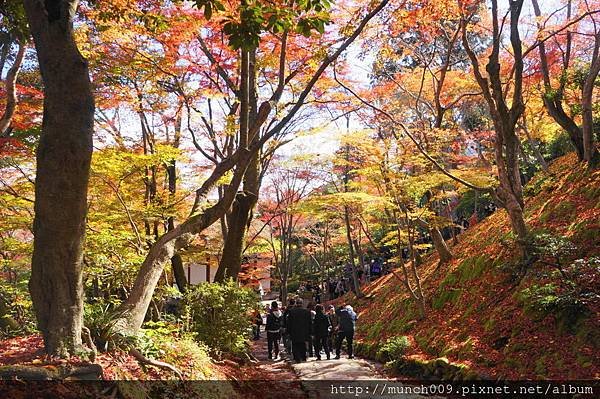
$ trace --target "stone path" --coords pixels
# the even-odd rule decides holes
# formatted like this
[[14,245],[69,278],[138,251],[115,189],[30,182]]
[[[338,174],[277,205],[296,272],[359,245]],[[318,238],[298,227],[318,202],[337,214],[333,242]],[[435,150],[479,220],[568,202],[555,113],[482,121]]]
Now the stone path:
[[356,358],[352,359],[343,356],[339,359],[317,361],[312,358],[306,362],[292,365],[292,367],[302,382],[302,386],[307,393],[309,398],[322,399],[332,399],[369,397],[381,399],[386,398],[418,398],[422,396],[404,393],[407,387],[397,381],[389,379],[382,373],[382,366],[365,359]]
[[259,361],[256,366],[266,374],[275,378],[274,387],[285,383],[285,388],[279,389],[279,395],[274,397],[289,399],[294,398],[326,399],[359,398],[419,398],[423,396],[412,394],[406,394],[407,387],[398,382],[387,378],[382,372],[382,365],[361,358],[349,359],[343,353],[341,359],[324,360],[318,361],[313,357],[306,362],[296,364],[290,361],[282,346],[283,359],[275,361],[267,359],[267,351],[266,334],[262,332],[261,339],[253,343],[253,354]]

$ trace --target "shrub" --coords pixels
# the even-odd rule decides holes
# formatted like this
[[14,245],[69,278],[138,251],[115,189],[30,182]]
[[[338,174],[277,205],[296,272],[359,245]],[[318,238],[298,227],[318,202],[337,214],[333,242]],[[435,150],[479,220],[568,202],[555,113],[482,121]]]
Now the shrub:
[[105,352],[117,349],[127,350],[136,343],[136,337],[123,334],[117,324],[120,314],[116,310],[118,302],[111,302],[100,301],[90,304],[86,303],[84,306],[84,325],[90,330],[91,338],[98,350]]
[[15,275],[14,280],[9,282],[0,278],[0,337],[11,337],[30,334],[36,330],[36,323],[32,305],[27,285],[29,277],[29,273],[21,273],[13,271]]
[[384,345],[377,351],[377,358],[384,360],[396,360],[402,358],[405,354],[407,350],[412,346],[407,336],[397,336],[388,339]]
[[569,135],[565,132],[563,132],[558,135],[551,141],[546,144],[544,150],[544,158],[549,161],[555,159],[568,153],[574,150],[574,148],[572,144]]
[[182,333],[178,325],[163,321],[156,322],[146,322],[140,332],[136,337],[135,343],[136,347],[146,357],[160,360],[172,364],[181,369],[187,379],[198,380],[202,380],[209,379],[214,373],[211,366],[211,361],[208,354],[209,350],[207,346],[201,343],[196,342],[194,338],[196,334],[190,333]]
[[230,280],[224,283],[207,283],[201,284],[188,291],[182,301],[183,308],[184,328],[196,334],[196,339],[206,344],[214,354],[218,355],[222,352],[227,352],[238,355],[246,352],[248,339],[251,330],[252,310],[258,309],[258,295],[248,288],[239,288],[234,281]]
[[455,212],[458,218],[469,219],[477,209],[477,215],[480,220],[486,217],[490,214],[490,209],[493,209],[494,203],[491,197],[488,193],[482,194],[473,190],[465,192],[461,197],[455,209]]
[[572,330],[575,325],[580,318],[587,316],[589,309],[585,302],[578,292],[570,290],[563,290],[551,283],[540,286],[535,285],[521,291],[520,298],[525,308],[526,312],[537,318],[542,319],[550,314],[554,315],[560,327]]

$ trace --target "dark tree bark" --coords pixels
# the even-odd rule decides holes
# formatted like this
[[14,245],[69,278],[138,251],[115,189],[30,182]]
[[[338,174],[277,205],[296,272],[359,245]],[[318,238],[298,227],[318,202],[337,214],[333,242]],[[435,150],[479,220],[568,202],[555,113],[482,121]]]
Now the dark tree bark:
[[583,145],[584,153],[583,159],[588,163],[588,167],[592,168],[597,167],[600,163],[600,154],[596,147],[594,136],[593,105],[593,93],[596,80],[600,72],[600,32],[597,32],[594,37],[594,45],[591,64],[589,71],[582,88],[582,117],[583,121],[582,126]]
[[[600,155],[594,145],[593,131],[592,104],[593,85],[600,70],[600,58],[598,53],[600,46],[600,33],[594,34],[594,45],[591,63],[582,88],[582,99],[581,104],[583,112],[582,127],[577,124],[574,118],[566,113],[563,106],[565,100],[564,93],[567,83],[566,75],[570,66],[572,43],[572,32],[567,30],[560,82],[557,88],[552,88],[550,69],[547,55],[545,42],[541,41],[538,46],[540,59],[540,63],[545,92],[542,98],[546,109],[551,117],[568,133],[572,143],[576,150],[579,160],[585,160],[592,166],[596,163]],[[540,18],[542,14],[537,0],[531,0],[536,17]],[[567,21],[571,20],[571,11],[572,5],[570,0],[567,4]],[[538,30],[543,30],[542,23],[538,21]]]
[[[175,282],[180,292],[184,293],[187,289],[188,282],[186,276],[181,255],[179,253],[175,253],[171,259],[171,265]],[[169,197],[172,202],[177,191],[177,174],[176,159],[171,159],[167,166],[167,175],[168,181]],[[177,116],[175,127],[173,146],[175,148],[179,148],[181,135],[182,116],[180,111]],[[175,228],[175,220],[173,216],[169,216],[167,222],[167,230],[170,231]]]
[[[246,240],[246,234],[253,216],[253,210],[258,200],[260,185],[260,150],[253,155],[245,172],[243,184],[243,191],[237,194],[230,214],[227,219],[227,235],[224,242],[223,252],[214,281],[223,281],[229,278],[237,280],[241,267],[243,251]],[[256,144],[259,138],[257,123],[258,112],[257,107],[255,49],[248,52],[242,52],[242,68],[240,90],[240,146]],[[253,137],[249,137],[250,130],[256,132]]]
[[79,1],[47,0],[43,2],[32,0],[25,0],[24,5],[37,52],[40,69],[44,83],[44,107],[42,131],[37,152],[37,164],[35,194],[34,247],[32,262],[32,272],[29,286],[39,329],[43,335],[46,352],[53,355],[68,356],[75,353],[83,345],[81,337],[83,310],[82,263],[87,205],[87,191],[91,157],[94,116],[94,100],[86,61],[79,52],[73,36],[73,18]]
[[524,0],[509,1],[510,21],[510,41],[514,59],[514,83],[510,107],[501,77],[500,56],[499,56],[502,40],[497,0],[492,0],[492,49],[486,67],[487,77],[483,76],[477,56],[470,47],[467,31],[467,20],[462,20],[462,41],[472,65],[474,75],[480,87],[491,114],[495,132],[495,155],[499,181],[499,186],[492,194],[496,202],[507,211],[513,232],[517,238],[517,245],[521,256],[526,257],[526,242],[528,231],[524,218],[523,211],[524,206],[522,185],[519,167],[519,158],[520,140],[516,133],[516,125],[524,110],[524,105],[522,93],[523,75],[523,53],[518,24]]

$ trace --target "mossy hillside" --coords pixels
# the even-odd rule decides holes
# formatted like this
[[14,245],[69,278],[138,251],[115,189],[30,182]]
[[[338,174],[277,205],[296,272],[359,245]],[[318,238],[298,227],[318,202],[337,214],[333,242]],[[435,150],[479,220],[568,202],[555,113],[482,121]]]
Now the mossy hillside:
[[[571,378],[592,378],[600,374],[600,366],[594,355],[598,351],[599,311],[591,308],[586,317],[569,320],[554,309],[544,314],[534,314],[521,293],[535,285],[542,286],[558,281],[548,266],[537,264],[530,266],[520,264],[514,255],[514,241],[505,212],[500,210],[459,236],[459,244],[451,248],[456,258],[437,269],[437,256],[433,254],[418,268],[428,305],[425,319],[419,319],[418,309],[398,279],[392,275],[385,276],[365,287],[366,298],[346,297],[360,312],[357,334],[359,352],[376,359],[378,350],[392,337],[407,335],[413,344],[404,357],[426,362],[445,356],[450,363],[467,364],[480,375],[508,378],[554,378],[567,375]],[[526,218],[532,231],[563,237],[576,243],[577,250],[571,257],[586,259],[600,254],[600,206],[600,172],[587,170],[576,162],[575,155],[571,154],[554,161],[548,174],[539,173],[526,188]],[[412,363],[395,369],[407,371],[423,369]]]

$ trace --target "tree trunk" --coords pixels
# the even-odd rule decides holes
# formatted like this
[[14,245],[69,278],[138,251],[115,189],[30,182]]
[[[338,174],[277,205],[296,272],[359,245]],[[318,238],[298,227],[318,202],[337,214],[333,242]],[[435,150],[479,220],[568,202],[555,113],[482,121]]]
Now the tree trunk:
[[[254,208],[258,200],[260,185],[260,149],[252,158],[246,170],[243,185],[243,193],[238,193],[235,200],[232,213],[227,220],[228,228],[222,255],[214,281],[223,281],[229,278],[237,280],[241,267],[242,257],[246,239],[246,233],[252,219]],[[259,136],[257,132],[253,137],[248,137],[249,126],[254,127],[250,130],[258,132],[257,125],[257,96],[255,88],[255,77],[256,73],[255,64],[255,50],[251,50],[244,56],[248,58],[247,65],[242,63],[242,79],[247,79],[247,88],[242,84],[240,88],[241,104],[241,113],[246,112],[245,116],[241,114],[240,119],[240,137],[245,139],[240,140],[240,146],[246,145],[244,143],[254,144],[258,142]],[[247,100],[247,106],[243,102]]]
[[24,44],[19,42],[18,49],[14,62],[7,74],[5,83],[6,97],[6,105],[4,114],[0,119],[0,137],[9,135],[8,134],[11,122],[16,109],[18,101],[16,93],[16,83],[23,60],[26,47]]
[[[221,199],[214,205],[204,210],[200,213],[196,213],[184,222],[162,236],[153,244],[142,265],[130,294],[126,301],[120,306],[119,310],[122,315],[119,322],[121,329],[134,334],[140,328],[143,322],[157,284],[163,271],[164,266],[173,256],[177,250],[188,245],[194,235],[199,233],[219,220],[230,207],[240,184],[250,157],[250,152],[246,151],[241,153],[238,167],[235,171],[231,182]],[[201,189],[202,193],[206,194],[217,179],[213,177],[222,173],[216,168]]]
[[[171,266],[176,284],[180,292],[184,293],[187,289],[188,282],[186,276],[181,255],[176,252],[171,259]],[[167,166],[168,185],[170,202],[173,202],[177,189],[177,174],[176,159],[171,159]],[[173,147],[179,149],[182,121],[182,115],[180,110],[177,116],[175,127]],[[167,221],[168,231],[175,229],[175,221],[173,216],[170,216]]]
[[74,354],[82,345],[81,333],[83,318],[82,262],[87,208],[87,191],[92,149],[94,114],[94,100],[86,61],[78,51],[73,35],[73,20],[78,1],[44,1],[26,0],[24,4],[37,51],[41,74],[44,82],[44,107],[42,131],[38,148],[35,194],[34,245],[31,277],[29,285],[39,329],[43,335],[46,353],[63,357]]
[[352,273],[353,286],[353,290],[357,297],[363,297],[360,287],[358,280],[355,259],[355,253],[351,233],[350,221],[349,210],[347,206],[344,206],[344,212],[346,231],[349,253],[350,262]]
[[597,77],[600,72],[600,33],[595,34],[595,41],[590,69],[582,88],[582,116],[583,122],[582,126],[583,134],[584,161],[588,162],[588,167],[593,168],[600,164],[600,155],[595,145],[594,134],[593,109],[593,92]]
[[423,228],[428,230],[433,242],[434,247],[438,253],[440,259],[439,263],[442,264],[449,262],[454,256],[450,250],[440,231],[437,227],[431,227],[428,223],[421,219],[417,219],[417,223]]
[[281,281],[281,292],[280,294],[281,300],[284,305],[287,304],[288,291],[287,284],[287,276],[282,276]]
[[[553,89],[551,81],[551,75],[546,51],[545,42],[541,41],[539,44],[540,63],[544,85],[545,92],[542,97],[545,106],[550,116],[568,133],[572,143],[576,150],[579,160],[583,160],[585,155],[583,129],[579,127],[573,118],[568,115],[564,110],[563,105],[567,71],[569,67],[571,56],[572,32],[567,31],[566,38],[565,50],[563,54],[563,63],[561,73],[561,82],[557,90]],[[532,3],[535,15],[538,19],[538,28],[540,32],[543,29],[541,9],[537,0],[532,0]],[[567,12],[566,16],[567,22],[571,17],[571,1],[567,1]]]
[[256,201],[256,196],[243,192],[237,194],[229,217],[228,228],[228,234],[223,248],[223,252],[215,278],[215,282],[222,282],[229,278],[237,280],[241,265],[243,247],[245,242],[246,224],[250,214]]
[[495,132],[495,155],[499,181],[499,186],[493,194],[497,203],[507,210],[513,231],[516,236],[517,248],[521,256],[525,257],[527,252],[526,241],[528,231],[524,220],[523,211],[524,206],[522,185],[519,167],[519,154],[520,142],[516,132],[516,124],[521,117],[525,108],[522,94],[524,62],[522,45],[518,24],[524,0],[514,0],[510,2],[510,42],[514,57],[513,92],[509,108],[501,75],[501,68],[499,55],[502,41],[500,20],[497,0],[492,0],[492,47],[486,68],[488,78],[483,77],[477,56],[471,48],[467,36],[466,21],[462,20],[463,40],[463,45],[471,61],[475,77],[482,91],[491,115]]

